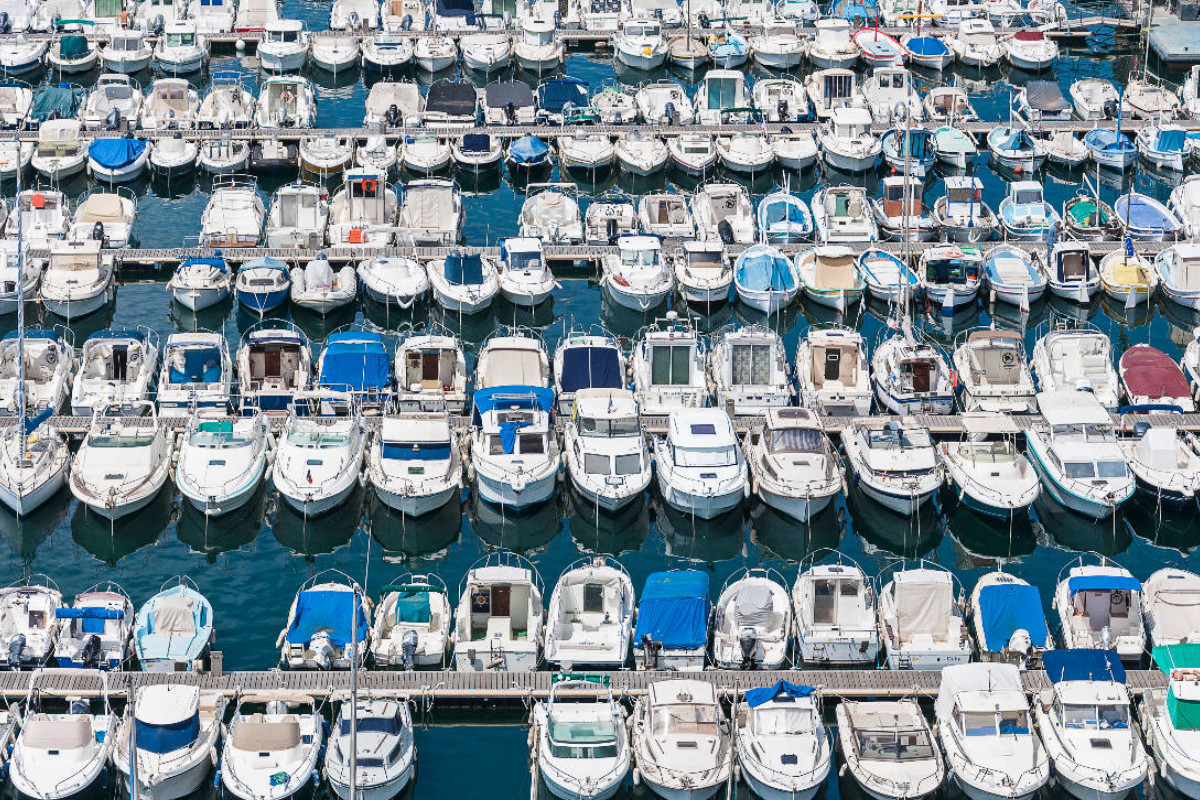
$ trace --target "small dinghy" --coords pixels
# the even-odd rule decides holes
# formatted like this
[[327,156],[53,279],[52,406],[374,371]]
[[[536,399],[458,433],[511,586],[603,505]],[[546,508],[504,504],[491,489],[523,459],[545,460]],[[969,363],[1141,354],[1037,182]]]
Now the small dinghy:
[[274,486],[283,500],[307,519],[335,510],[341,506],[359,484],[366,435],[360,413],[348,394],[340,395],[326,390],[316,394],[295,393],[278,445],[272,474]]
[[291,289],[291,278],[286,264],[282,261],[268,256],[255,258],[245,263],[239,269],[234,282],[237,299],[246,308],[256,313],[261,317],[279,307],[288,299]]
[[1020,175],[1031,175],[1044,163],[1046,156],[1045,146],[1041,141],[1033,137],[1025,127],[997,126],[989,131],[985,138],[993,161],[1000,167]]
[[980,661],[1009,664],[1023,670],[1040,667],[1043,654],[1054,648],[1054,640],[1049,631],[1040,594],[1037,588],[1019,578],[1000,570],[980,576],[971,594],[968,609],[970,621],[978,646]]
[[131,413],[141,413],[146,406],[150,412],[150,426],[126,417],[106,415],[103,407],[97,407],[87,434],[75,457],[68,486],[78,501],[103,518],[113,520],[125,517],[143,509],[156,498],[169,477],[174,440],[174,432],[160,425],[152,403],[142,401],[132,405]]
[[131,637],[134,612],[132,602],[126,593],[116,584],[107,583],[97,585],[77,595],[71,607],[63,605],[55,609],[57,636],[55,644],[55,663],[61,668],[116,670],[124,669],[133,656]]
[[529,672],[535,670],[539,660],[544,622],[543,587],[540,575],[527,559],[505,550],[500,550],[482,558],[472,565],[460,584],[453,639],[455,670],[462,672]]
[[760,669],[773,670],[780,669],[787,654],[792,628],[791,605],[783,576],[776,571],[763,569],[741,569],[727,579],[717,602],[714,615],[713,660],[718,668],[746,670]]
[[839,704],[836,711],[838,734],[847,768],[864,794],[875,800],[918,800],[935,792],[945,780],[945,769],[931,730],[916,700],[907,699],[896,701],[846,701]]
[[635,603],[634,588],[627,571],[617,561],[601,556],[595,556],[576,561],[565,569],[550,597],[547,624],[545,658],[549,664],[567,670],[583,668],[620,669],[625,666],[632,634]]
[[926,413],[941,414],[950,413],[954,399],[954,391],[949,378],[949,366],[942,352],[932,344],[916,339],[910,330],[905,329],[879,343],[872,354],[871,367],[872,382],[876,396],[882,406],[899,415]]
[[881,574],[879,581],[890,578],[880,589],[878,605],[878,620],[882,638],[887,650],[887,667],[894,670],[940,670],[947,666],[969,663],[973,647],[963,617],[963,595],[961,585],[955,576],[943,567],[922,561],[914,568],[900,561]]
[[237,708],[226,730],[221,758],[220,778],[223,789],[238,800],[284,800],[302,791],[317,774],[318,762],[323,749],[326,724],[312,697],[298,693],[271,693],[263,695],[239,695]]
[[842,441],[854,483],[864,494],[895,513],[905,515],[916,513],[921,506],[930,501],[943,483],[944,472],[927,429],[910,421],[864,419],[842,430]]
[[804,288],[806,296],[815,303],[844,313],[862,297],[867,285],[856,269],[856,257],[849,248],[838,246],[817,246],[801,250],[794,258],[794,268]]
[[712,683],[706,681],[673,679],[656,681],[649,684],[647,695],[636,701],[632,718],[632,738],[639,776],[652,792],[665,800],[682,797],[692,800],[708,800],[716,795],[728,781],[733,759],[729,724]]
[[3,639],[3,646],[0,650],[0,664],[12,671],[41,668],[50,664],[59,631],[56,621],[57,611],[64,607],[61,591],[46,575],[35,575],[0,590],[0,635]]
[[775,314],[790,306],[801,287],[796,269],[788,258],[775,248],[765,244],[756,244],[741,252],[734,264],[734,282],[739,299],[752,309],[768,315]]
[[1193,643],[1155,647],[1152,654],[1154,662],[1169,678],[1168,688],[1151,690],[1143,694],[1143,702],[1139,715],[1146,738],[1157,760],[1161,779],[1182,797],[1193,796],[1200,790],[1200,770],[1197,766],[1196,732],[1199,726],[1192,712],[1200,696],[1198,682],[1200,661]]
[[[393,666],[408,670],[418,667],[441,667],[445,665],[449,645],[452,614],[444,581],[436,575],[407,573],[388,582],[381,590],[371,634],[371,653],[375,665],[382,667]],[[344,779],[348,785],[348,773]]]
[[171,138],[159,138],[149,155],[149,163],[152,174],[156,177],[166,179],[183,177],[193,171],[199,154],[199,146],[198,142],[182,139],[182,133],[177,131]]
[[365,476],[374,489],[375,495],[382,503],[408,517],[419,517],[439,509],[458,495],[462,487],[462,466],[460,453],[444,410],[440,412],[405,413],[384,416],[379,432],[373,434],[368,444],[365,459]]
[[274,448],[274,441],[266,421],[257,407],[250,415],[231,420],[200,414],[192,417],[181,441],[175,473],[176,484],[181,494],[195,508],[210,517],[223,515],[242,507],[256,491],[267,469],[268,455]]
[[[612,796],[620,789],[631,766],[632,754],[628,738],[625,709],[615,701],[607,681],[601,683],[588,676],[579,677],[563,674],[555,676],[546,700],[537,702],[532,711],[531,747],[537,762],[537,770],[552,795],[561,800],[603,800]],[[595,699],[575,699],[569,694],[573,692],[595,692]]]
[[1054,225],[1062,222],[1058,213],[1044,198],[1042,184],[1035,181],[1016,181],[1009,184],[1008,194],[999,206],[998,214],[1007,239],[1045,241]]
[[1136,192],[1129,192],[1117,198],[1113,206],[1116,217],[1123,227],[1126,236],[1136,240],[1158,242],[1175,240],[1182,235],[1182,223],[1169,208],[1150,196]]
[[719,407],[727,409],[732,407],[735,413],[744,414],[758,413],[770,408],[790,405],[795,394],[788,368],[786,352],[782,338],[774,331],[761,325],[752,324],[739,327],[729,326],[715,334],[709,354],[707,371],[710,391]]
[[655,175],[666,167],[670,154],[666,143],[660,138],[649,136],[642,136],[639,132],[633,131],[618,140],[615,147],[615,154],[621,169],[631,174],[646,177]]
[[565,428],[565,468],[576,491],[588,506],[613,512],[641,500],[653,477],[651,453],[642,432],[636,403],[633,393],[616,388],[582,388],[573,393],[572,403],[573,413]]
[[[54,668],[39,668],[30,675],[28,692],[23,708],[20,729],[7,764],[13,788],[25,796],[45,800],[63,800],[96,788],[106,780],[106,769],[115,744],[118,718],[109,705],[107,673],[97,670],[65,670]],[[64,680],[70,680],[89,700],[65,693],[61,687]]]
[[796,625],[796,643],[800,658],[807,665],[834,666],[852,666],[875,665],[879,649],[879,639],[876,624],[875,591],[871,582],[855,562],[838,553],[838,561],[828,564],[817,564],[816,553],[802,561],[791,595]]
[[[72,373],[76,364],[73,345],[57,330],[30,328],[24,331],[23,342],[19,331],[9,331],[0,341],[0,417],[16,417],[22,403],[30,418],[47,412],[51,415],[56,414],[70,393]],[[22,384],[21,365],[24,368]]]
[[1022,334],[1016,331],[996,329],[992,327],[967,331],[958,338],[953,352],[952,361],[961,381],[960,403],[965,412],[1016,413],[1031,413],[1036,410],[1035,385],[1024,355],[1024,342]]
[[962,423],[967,436],[963,441],[938,443],[938,450],[950,490],[963,505],[985,516],[1013,520],[1019,514],[1025,513],[1040,494],[1040,482],[1028,459],[1017,449],[1016,436],[1020,429],[1008,414],[981,412],[963,413]]
[[175,333],[168,336],[163,351],[163,364],[157,380],[157,398],[160,411],[189,411],[196,408],[225,410],[229,407],[233,386],[233,363],[224,334],[205,331],[197,331],[192,333]]
[[188,578],[180,577],[168,582],[138,610],[133,632],[133,640],[136,654],[142,669],[148,672],[169,673],[193,671],[201,669],[203,660],[208,654],[213,635],[213,614],[211,605]]
[[898,304],[905,298],[911,299],[917,295],[921,288],[920,278],[916,272],[896,255],[890,251],[876,248],[868,248],[860,253],[857,260],[857,269],[871,295],[888,303]]
[[79,370],[75,377],[71,395],[71,412],[77,416],[91,416],[97,409],[105,414],[137,415],[145,412],[145,402],[150,398],[150,387],[158,370],[159,344],[157,334],[146,327],[103,330],[91,335],[84,344],[80,357]]
[[817,233],[817,241],[823,244],[873,242],[879,238],[878,229],[864,188],[853,186],[825,186],[813,195],[811,206]]
[[456,336],[432,333],[408,337],[400,343],[395,352],[396,408],[402,412],[448,412],[461,415],[466,403],[466,365],[461,343]]
[[161,684],[138,687],[114,735],[113,763],[126,782],[137,780],[136,795],[157,800],[178,800],[195,792],[207,778],[221,733],[226,703],[224,696],[216,692],[203,692],[196,686]]
[[708,623],[712,610],[709,594],[709,579],[706,573],[693,570],[675,570],[650,574],[641,592],[633,641],[634,667],[639,670],[664,670],[682,672],[698,672],[704,670],[708,639]]
[[305,266],[292,269],[290,275],[291,288],[290,294],[293,305],[325,316],[353,302],[358,294],[356,272],[353,264],[347,264],[335,273],[326,256],[323,252]]
[[1070,168],[1080,167],[1092,154],[1087,141],[1082,141],[1073,133],[1068,131],[1057,131],[1047,137],[1044,133],[1038,138],[1045,152],[1046,158],[1049,163],[1057,164]]
[[938,162],[958,170],[966,170],[973,163],[978,152],[978,148],[973,137],[958,128],[948,125],[933,130],[933,148]]
[[310,577],[297,592],[289,611],[286,624],[279,634],[276,644],[280,649],[280,663],[292,669],[326,670],[331,669],[352,669],[361,667],[370,651],[370,635],[371,602],[357,583],[338,570],[327,570]]
[[1146,344],[1137,344],[1127,349],[1121,356],[1118,368],[1123,399],[1129,406],[1171,406],[1184,413],[1193,413],[1196,408],[1190,385],[1178,363],[1164,352]]
[[[343,697],[324,757],[324,775],[337,797],[343,800],[351,800],[360,790],[363,797],[395,797],[401,795],[414,778],[416,771],[416,752],[410,706],[407,698]],[[358,751],[357,756],[352,749],[355,745]]]
[[953,779],[968,797],[994,799],[1031,797],[1050,782],[1051,763],[1041,739],[1031,724],[1031,714],[1019,667],[1011,664],[962,664],[944,668],[936,705],[937,729]]
[[430,283],[439,303],[446,311],[464,314],[472,314],[482,312],[489,308],[499,291],[499,283],[496,265],[490,256],[453,251],[444,258],[430,262],[428,269]]
[[285,413],[291,405],[295,396],[311,387],[313,378],[312,354],[308,339],[300,329],[281,320],[258,322],[244,333],[236,354],[239,398],[242,410],[256,407],[269,414]]
[[1026,313],[1032,304],[1045,294],[1049,281],[1027,251],[1017,246],[1008,244],[998,244],[987,251],[983,266],[983,275],[989,288],[992,301],[997,300],[1015,305]]
[[1034,718],[1053,766],[1057,784],[1061,791],[1077,800],[1114,800],[1125,797],[1139,788],[1146,779],[1148,757],[1131,716],[1132,701],[1125,683],[1125,670],[1113,655],[1102,651],[1082,649],[1048,651],[1042,660],[1053,689],[1044,691],[1034,704]]
[[387,306],[395,306],[404,310],[411,309],[427,295],[430,286],[428,273],[424,266],[414,259],[402,256],[376,256],[360,263],[357,269],[358,283],[362,286],[364,295],[374,301]]
[[1075,114],[1079,119],[1087,121],[1102,121],[1108,119],[1115,119],[1118,115],[1118,105],[1120,98],[1118,91],[1110,80],[1094,77],[1086,77],[1073,82],[1068,90]]
[[749,490],[748,472],[743,455],[728,415],[717,409],[694,408],[673,411],[669,417],[666,437],[654,441],[655,462],[659,488],[665,503],[684,514],[707,520],[715,518],[738,507]]
[[574,183],[528,184],[526,198],[522,205],[519,220],[519,236],[541,238],[545,243],[558,244],[577,244],[583,241],[583,226],[579,203],[576,197],[578,188]]

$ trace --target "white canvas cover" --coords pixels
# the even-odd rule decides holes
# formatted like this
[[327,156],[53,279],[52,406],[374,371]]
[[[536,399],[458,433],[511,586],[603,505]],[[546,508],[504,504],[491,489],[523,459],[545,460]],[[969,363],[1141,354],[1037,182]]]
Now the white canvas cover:
[[155,604],[154,613],[155,618],[154,633],[163,636],[191,636],[195,634],[195,626],[191,599],[180,595],[159,597]]
[[487,362],[487,372],[482,376],[485,387],[512,385],[520,385],[541,386],[544,380],[540,352],[533,350],[524,349],[504,350],[494,350]]
[[1200,577],[1191,576],[1183,579],[1150,580],[1145,585],[1145,607],[1153,609],[1155,625],[1154,635],[1156,640],[1167,639],[1189,640],[1193,633],[1200,632]]
[[407,119],[421,112],[423,103],[422,96],[417,85],[413,83],[380,82],[373,85],[366,100],[366,111],[369,115],[384,116],[392,105],[396,105],[402,119]]
[[768,624],[773,608],[773,600],[770,588],[760,583],[751,583],[739,588],[734,600],[736,617],[738,624],[744,626],[764,626]]
[[22,741],[26,747],[42,749],[77,749],[85,747],[92,740],[93,734],[90,718],[83,715],[53,718],[45,714],[36,714],[24,723],[21,733]]
[[76,222],[116,224],[125,222],[125,211],[119,195],[110,193],[95,193],[88,197],[78,208],[76,214]]
[[1136,444],[1137,459],[1149,467],[1158,470],[1173,470],[1179,467],[1178,460],[1178,448],[1176,431],[1172,428],[1160,427],[1151,427]]
[[427,230],[439,230],[449,227],[455,215],[452,187],[425,187],[410,190],[404,211],[409,227]]
[[295,717],[289,716],[278,722],[264,721],[259,714],[252,718],[241,722],[233,726],[232,746],[236,749],[249,752],[276,751],[289,749],[299,746],[301,742],[301,733],[299,724]]
[[[944,667],[941,671],[941,682],[935,707],[937,718],[942,723],[952,718],[957,695],[967,692],[990,692],[1019,693],[1021,707],[1025,704],[1024,690],[1019,667],[1013,664],[991,663],[971,663]],[[993,697],[986,704],[990,709],[998,705],[1001,709],[1008,710],[1010,697],[1002,698]]]
[[313,291],[328,291],[332,288],[334,280],[334,271],[328,260],[323,258],[318,258],[310,261],[306,266],[304,272],[304,282],[306,290]]
[[157,726],[174,725],[191,719],[198,712],[200,689],[195,686],[164,684],[140,687],[137,692],[136,717],[139,721]]
[[932,636],[935,641],[945,641],[951,615],[953,596],[952,578],[949,574],[940,570],[918,569],[898,572],[894,576],[894,592],[897,621],[897,633],[902,643],[910,641],[915,636],[925,634]]

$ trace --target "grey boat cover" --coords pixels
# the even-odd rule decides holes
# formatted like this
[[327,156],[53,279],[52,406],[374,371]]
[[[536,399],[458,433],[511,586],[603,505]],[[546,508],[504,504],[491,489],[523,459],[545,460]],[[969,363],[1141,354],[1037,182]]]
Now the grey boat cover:
[[529,108],[534,107],[534,97],[532,89],[524,82],[495,82],[487,85],[485,89],[485,103],[488,108],[498,109],[506,107],[509,103],[513,104],[514,109]]
[[476,111],[476,88],[470,84],[461,82],[440,81],[429,88],[426,100],[426,112],[436,113],[440,112],[452,116],[473,116]]
[[1045,114],[1061,114],[1072,106],[1066,99],[1057,83],[1046,81],[1031,81],[1026,85],[1027,97],[1030,107]]
[[736,616],[739,624],[745,626],[757,626],[766,625],[770,619],[773,606],[771,591],[768,587],[757,584],[749,584],[739,588],[736,597]]

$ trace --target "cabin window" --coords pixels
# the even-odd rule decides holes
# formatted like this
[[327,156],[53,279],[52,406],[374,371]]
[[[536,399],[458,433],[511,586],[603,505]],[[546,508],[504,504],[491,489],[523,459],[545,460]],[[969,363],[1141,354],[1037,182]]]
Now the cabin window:
[[729,445],[728,447],[699,448],[691,448],[675,447],[675,461],[677,466],[684,467],[714,467],[733,466],[737,464],[735,448]]
[[1072,729],[1106,730],[1125,729],[1129,728],[1129,716],[1128,707],[1123,705],[1063,704],[1062,709],[1062,718],[1064,727]]
[[690,384],[691,344],[684,345],[657,345],[652,348],[651,365],[651,379],[653,385],[686,385]]
[[497,434],[488,436],[488,451],[489,455],[504,455],[505,453],[504,447],[500,436]]
[[519,452],[522,454],[545,454],[545,440],[541,434],[523,434],[519,436]]
[[586,613],[602,613],[605,611],[604,604],[604,588],[603,584],[589,584],[584,584],[583,591],[583,611]]
[[590,475],[607,475],[611,474],[610,467],[610,458],[606,455],[590,453],[584,453],[584,473]]
[[631,475],[638,474],[642,471],[641,454],[625,454],[615,456],[615,474],[620,475]]
[[773,431],[772,434],[769,449],[771,453],[779,454],[798,453],[820,453],[824,451],[821,432],[807,429],[784,429]]
[[717,735],[717,711],[716,706],[683,704],[670,704],[654,708],[651,714],[651,728],[653,736],[684,735],[692,734],[705,735]]
[[785,736],[812,733],[814,728],[813,714],[811,708],[799,707],[790,708],[774,708],[752,711],[752,724],[754,732],[759,735],[774,735]]
[[1040,190],[1019,190],[1014,193],[1014,203],[1020,205],[1040,205],[1042,202],[1042,195]]
[[770,383],[771,346],[766,344],[746,344],[734,346],[732,356],[732,377],[734,385],[765,385]]
[[1096,464],[1097,476],[1101,478],[1123,478],[1127,476],[1127,468],[1125,462],[1121,461],[1101,461]]
[[580,435],[597,435],[609,437],[622,436],[636,436],[641,434],[639,422],[636,418],[630,417],[610,419],[601,419],[585,417],[579,417],[578,424]]
[[934,752],[931,741],[926,731],[918,729],[908,730],[861,730],[857,732],[858,746],[861,757],[865,760],[881,760],[908,761],[934,758]]

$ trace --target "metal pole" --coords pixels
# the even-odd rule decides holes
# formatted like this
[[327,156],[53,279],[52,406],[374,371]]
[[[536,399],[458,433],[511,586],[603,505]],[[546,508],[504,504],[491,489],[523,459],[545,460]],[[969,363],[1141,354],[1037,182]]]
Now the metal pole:
[[357,800],[357,654],[358,647],[357,626],[360,602],[358,589],[353,591],[351,638],[350,682],[350,753],[349,796],[350,800]]

